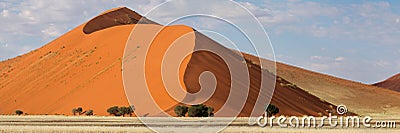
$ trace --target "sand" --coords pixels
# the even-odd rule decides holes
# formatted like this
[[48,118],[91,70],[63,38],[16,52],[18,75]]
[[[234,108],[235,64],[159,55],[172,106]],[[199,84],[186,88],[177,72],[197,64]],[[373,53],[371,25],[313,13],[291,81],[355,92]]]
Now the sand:
[[385,88],[396,91],[400,91],[400,74],[396,74],[398,75],[395,75],[386,80],[383,81],[375,84],[373,85]]

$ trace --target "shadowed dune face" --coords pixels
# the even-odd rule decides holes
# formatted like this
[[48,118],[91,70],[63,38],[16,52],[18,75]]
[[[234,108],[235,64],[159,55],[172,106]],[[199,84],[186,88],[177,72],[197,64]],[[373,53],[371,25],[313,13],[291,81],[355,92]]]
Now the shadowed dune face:
[[118,8],[107,11],[96,17],[87,22],[84,28],[83,27],[83,32],[86,34],[90,34],[97,31],[108,28],[121,25],[137,24],[140,19],[141,24],[158,24],[154,22],[145,18],[137,13],[125,7],[120,7],[122,8]]
[[[290,86],[293,84],[278,76],[276,79],[275,89],[274,94],[270,103],[273,104],[280,108],[280,112],[279,114],[292,116],[296,116],[309,115],[318,116],[322,114],[327,116],[329,112],[325,110],[331,110],[336,108],[336,106],[317,97],[311,94],[296,86]],[[248,62],[252,62],[254,67],[256,67],[255,71],[260,71],[260,58],[246,53],[242,53]],[[266,64],[262,68],[270,68],[273,63],[264,61],[262,62]],[[272,73],[271,76],[275,76]]]
[[[267,72],[263,73],[267,79],[265,79],[265,83],[270,85],[266,92],[259,96],[261,85],[261,72],[259,68],[250,64],[245,63],[245,59],[241,56],[226,48],[200,33],[196,32],[196,38],[195,53],[193,53],[186,69],[184,79],[187,90],[192,94],[203,90],[201,89],[209,89],[214,86],[207,86],[211,82],[215,82],[215,92],[204,104],[214,107],[216,110],[216,116],[249,116],[253,113],[254,116],[258,116],[263,113],[264,105],[269,102],[270,98],[272,97],[274,81],[274,76]],[[215,81],[211,80],[207,80],[207,78],[202,79],[201,75],[206,72],[212,73],[215,78]],[[265,101],[256,103],[259,99],[264,99]],[[194,99],[186,99],[190,101]],[[221,110],[221,114],[217,112]],[[203,97],[200,94],[199,97]],[[206,80],[202,82],[201,80]]]
[[396,74],[398,75],[393,76],[390,78],[384,81],[374,84],[376,86],[382,87],[385,88],[396,91],[398,91],[399,93],[400,89],[400,74]]

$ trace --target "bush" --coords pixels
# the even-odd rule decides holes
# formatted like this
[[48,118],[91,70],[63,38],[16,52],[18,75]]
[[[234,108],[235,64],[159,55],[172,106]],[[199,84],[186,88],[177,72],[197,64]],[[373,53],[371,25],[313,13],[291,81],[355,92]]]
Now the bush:
[[133,105],[131,106],[125,107],[120,107],[116,106],[110,107],[108,110],[107,108],[107,112],[111,115],[118,116],[126,116],[124,115],[129,114],[131,117],[135,109]]
[[94,115],[93,114],[93,110],[89,110],[87,111],[86,111],[85,115],[90,116]]
[[17,110],[14,112],[18,115],[22,115],[23,113],[23,111],[19,110]]
[[81,107],[77,107],[79,108],[73,108],[72,111],[73,115],[76,115],[77,112],[79,115],[83,114],[83,108]]
[[269,117],[273,115],[277,115],[275,114],[279,113],[279,108],[272,104],[270,104],[266,106],[265,110],[267,114],[268,118]]
[[186,114],[188,111],[188,107],[183,105],[181,106],[176,106],[174,110],[174,111],[177,116],[178,117],[182,117],[186,116]]
[[73,115],[75,116],[77,112],[77,110],[78,109],[74,108],[72,110]]
[[128,114],[129,110],[130,110],[129,107],[119,107],[118,109],[119,113],[118,111],[120,117],[121,115],[124,116],[126,115],[124,114]]
[[132,104],[131,106],[129,106],[126,113],[130,115],[131,117],[133,113],[134,113],[135,109],[135,108]]
[[214,115],[213,111],[214,113],[214,108],[212,107],[206,107],[208,108],[207,113],[208,111],[208,116],[209,116],[213,117]]
[[109,107],[111,108],[107,109],[107,111],[110,115],[119,116],[120,116],[119,113],[119,111],[118,106],[112,106],[114,107]]
[[[188,110],[188,116],[191,117],[206,117],[210,116],[210,115],[214,109],[211,107],[207,107],[207,106],[203,104],[198,104],[200,105],[192,105]],[[210,113],[208,112],[211,111]]]
[[78,107],[77,110],[77,114],[78,112],[80,116],[81,115],[83,110],[83,108],[82,107]]

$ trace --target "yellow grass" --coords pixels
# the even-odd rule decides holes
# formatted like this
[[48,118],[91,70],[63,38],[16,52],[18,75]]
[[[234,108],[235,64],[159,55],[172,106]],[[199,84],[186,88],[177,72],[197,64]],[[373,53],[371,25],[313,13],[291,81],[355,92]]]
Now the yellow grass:
[[[26,116],[4,115],[0,117],[0,132],[89,132],[93,133],[102,132],[125,132],[129,133],[142,132],[154,132],[142,124],[140,120],[134,117],[116,117],[88,116]],[[232,132],[234,133],[239,132],[243,133],[252,132],[400,132],[398,125],[396,129],[368,128],[363,127],[361,128],[331,128],[327,127],[316,129],[318,128],[282,128],[277,126],[269,127],[249,126],[247,123],[249,118],[243,117],[235,120],[232,124],[233,125],[226,128],[221,132]],[[217,124],[227,122],[231,118],[212,118],[198,126],[186,126],[187,122],[182,123],[182,122],[171,121],[170,119],[155,117],[145,118],[153,123],[160,124],[161,128],[165,128],[164,132],[173,132],[177,129],[181,129],[195,133],[200,132],[206,132],[214,128],[213,124]],[[383,117],[381,118],[373,118],[376,120],[390,120],[388,119],[399,121],[400,117]],[[199,120],[199,118],[179,118],[186,120]]]

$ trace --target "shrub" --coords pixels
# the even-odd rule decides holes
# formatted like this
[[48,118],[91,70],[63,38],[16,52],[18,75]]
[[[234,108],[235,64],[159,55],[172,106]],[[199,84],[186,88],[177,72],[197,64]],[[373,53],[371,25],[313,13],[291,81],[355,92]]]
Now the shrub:
[[127,115],[129,111],[129,107],[119,107],[118,110],[118,114],[119,112],[118,116],[122,116],[120,115],[125,116],[126,113]]
[[183,105],[181,106],[176,106],[174,110],[174,111],[178,118],[179,117],[184,117],[188,111],[188,107]]
[[80,115],[86,112],[87,111],[83,112],[83,108],[81,107],[77,107],[79,108],[74,108],[73,107],[72,112],[74,116],[75,116],[77,112],[79,116]]
[[131,117],[132,115],[135,110],[135,109],[134,105],[132,105],[128,107],[127,114],[129,114]]
[[78,114],[79,112],[79,116],[80,114],[81,116],[83,109],[82,107],[78,107],[76,110]]
[[279,113],[279,108],[272,104],[270,104],[266,106],[265,110],[267,114],[268,118],[269,117],[273,115],[277,115],[275,114]]
[[131,117],[135,109],[133,105],[130,105],[132,106],[122,107],[114,106],[109,108],[108,110],[107,108],[107,112],[111,114],[109,115],[120,116],[124,116],[128,114],[129,114]]
[[110,115],[119,116],[119,111],[118,106],[114,106],[109,108],[108,107],[107,111]]
[[207,117],[209,116],[208,112],[208,108],[207,106],[203,104],[198,104],[200,105],[192,105],[188,110],[188,116],[191,117]]
[[214,113],[214,108],[212,107],[206,107],[208,108],[207,112],[209,117],[210,116],[213,117],[214,115],[213,111]]
[[89,110],[87,111],[86,111],[85,115],[90,116],[94,115],[93,114],[93,110]]
[[14,112],[18,115],[22,115],[23,113],[23,111],[19,110],[17,110]]
[[75,116],[77,112],[77,110],[78,109],[74,108],[72,110],[73,115]]

